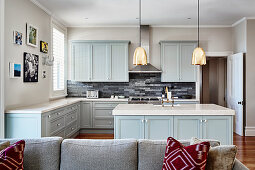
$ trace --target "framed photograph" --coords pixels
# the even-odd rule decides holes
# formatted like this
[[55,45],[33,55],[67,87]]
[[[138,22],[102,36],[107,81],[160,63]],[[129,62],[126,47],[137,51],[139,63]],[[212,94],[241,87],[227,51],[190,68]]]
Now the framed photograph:
[[27,45],[34,46],[32,47],[37,47],[38,45],[38,28],[30,24],[27,24]]
[[48,53],[48,43],[43,41],[40,41],[40,52],[47,53]]
[[22,33],[17,31],[13,31],[13,43],[18,45],[22,45]]
[[23,75],[24,73],[23,80],[25,82],[38,82],[38,78],[39,62],[39,56],[34,54],[24,52],[24,68]]
[[9,63],[9,68],[10,78],[17,78],[21,77],[21,64]]

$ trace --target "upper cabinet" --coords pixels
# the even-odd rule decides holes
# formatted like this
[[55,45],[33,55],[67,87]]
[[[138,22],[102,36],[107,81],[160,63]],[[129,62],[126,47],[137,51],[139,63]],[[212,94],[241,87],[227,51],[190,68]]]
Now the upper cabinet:
[[72,41],[72,49],[71,53],[72,57],[72,68],[71,79],[75,81],[92,82],[129,82],[128,65],[128,49],[129,41]]
[[191,64],[193,51],[196,47],[197,43],[195,42],[167,42],[165,41],[160,43],[161,45],[161,66],[162,70],[161,79],[162,82],[196,82],[197,78],[198,66],[195,66]]

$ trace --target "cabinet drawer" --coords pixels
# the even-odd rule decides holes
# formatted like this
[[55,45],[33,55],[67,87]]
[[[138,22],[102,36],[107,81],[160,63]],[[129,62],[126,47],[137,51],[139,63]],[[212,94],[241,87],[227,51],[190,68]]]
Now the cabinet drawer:
[[60,117],[65,114],[65,113],[64,109],[60,109],[55,111],[53,111],[50,115],[49,113],[48,117],[50,120],[56,119]]
[[100,117],[108,117],[113,118],[112,111],[112,109],[100,109],[96,108],[98,109],[94,109],[94,116],[95,118]]
[[56,133],[50,136],[55,136],[65,138],[65,131],[63,130],[61,131]]
[[74,121],[77,120],[77,111],[74,111],[70,113],[65,116],[65,120],[67,126],[68,125]]
[[66,113],[72,112],[77,110],[79,106],[78,104],[76,105],[72,105],[67,107],[66,109]]
[[115,108],[118,104],[122,104],[120,103],[107,103],[99,102],[95,102],[94,104],[93,102],[93,107],[100,108]]
[[94,119],[94,128],[113,128],[114,126],[114,120],[112,119]]
[[64,117],[60,117],[62,118],[55,120],[51,122],[50,123],[50,130],[51,134],[59,130],[60,130],[65,127]]
[[75,122],[71,124],[71,125],[66,128],[65,133],[66,137],[70,137],[71,135],[77,131],[77,126],[78,128],[77,123],[77,121],[75,121]]

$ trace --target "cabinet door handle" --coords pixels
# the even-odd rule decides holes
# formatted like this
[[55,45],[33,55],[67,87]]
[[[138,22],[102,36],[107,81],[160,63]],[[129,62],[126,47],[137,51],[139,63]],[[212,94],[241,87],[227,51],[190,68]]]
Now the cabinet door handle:
[[144,120],[142,118],[141,122],[144,123]]
[[145,122],[148,123],[148,120],[146,118]]
[[204,120],[200,120],[201,124],[203,121]]

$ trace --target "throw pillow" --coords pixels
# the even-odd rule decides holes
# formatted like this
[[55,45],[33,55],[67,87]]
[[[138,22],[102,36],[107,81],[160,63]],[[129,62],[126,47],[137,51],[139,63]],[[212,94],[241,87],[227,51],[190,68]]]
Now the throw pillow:
[[19,141],[9,147],[5,149],[0,152],[0,169],[3,170],[11,170],[9,169],[16,170],[23,170],[23,155],[25,146],[25,142],[26,141],[22,140],[20,141]]
[[178,141],[171,137],[170,136],[167,140],[167,144],[165,154],[163,166],[162,170],[172,170],[176,169],[189,170],[191,169],[196,170],[204,170],[206,165],[207,155],[209,150],[210,144],[209,142],[204,142],[197,144],[188,146],[184,146]]
[[1,142],[0,145],[0,152],[6,148],[10,146],[10,142],[8,141],[4,141],[6,142]]
[[[232,170],[234,165],[235,158],[237,151],[237,147],[234,145],[220,145],[222,146],[218,146],[210,148],[208,157],[207,161],[206,170],[212,170],[216,169],[227,170]],[[192,137],[191,141],[194,143],[201,143],[202,141],[198,139],[193,139]]]

